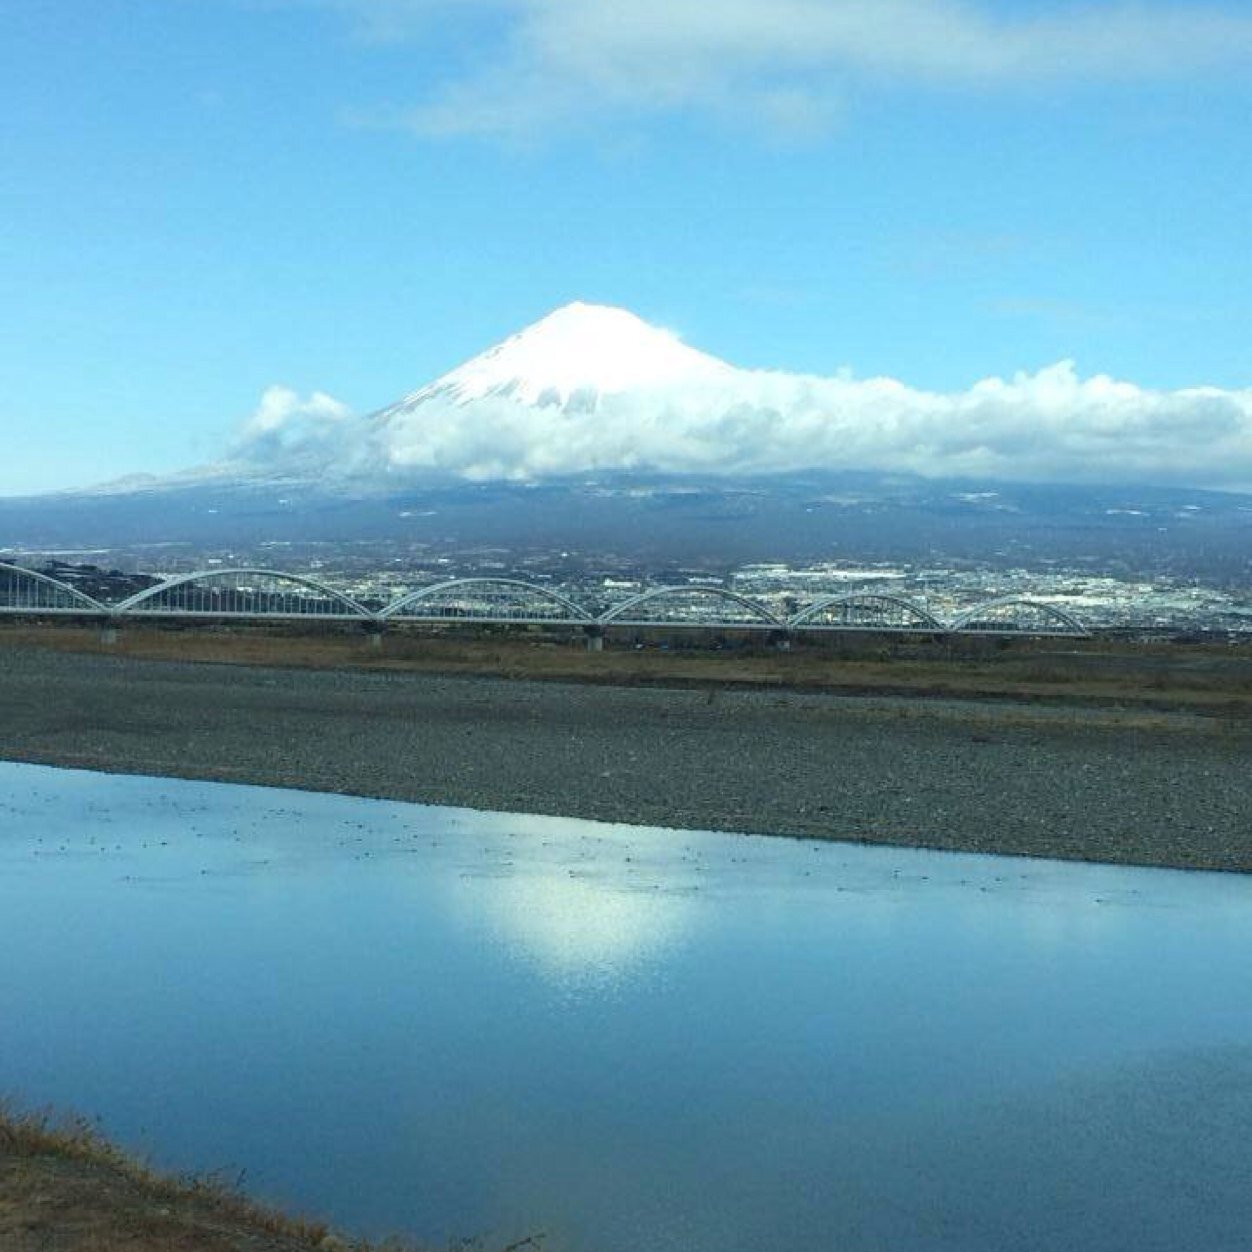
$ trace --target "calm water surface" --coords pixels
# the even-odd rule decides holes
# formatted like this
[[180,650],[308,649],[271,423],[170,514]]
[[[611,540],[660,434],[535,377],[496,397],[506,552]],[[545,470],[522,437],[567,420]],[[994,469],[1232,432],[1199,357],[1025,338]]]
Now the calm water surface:
[[809,1249],[856,1252],[1247,1249],[1252,1214],[1252,879],[679,832],[0,764],[0,1091],[101,1117],[107,1131],[168,1167],[245,1171],[249,1190],[366,1234],[404,1231],[435,1243],[475,1234],[502,1243],[542,1230],[551,1252],[722,1252]]

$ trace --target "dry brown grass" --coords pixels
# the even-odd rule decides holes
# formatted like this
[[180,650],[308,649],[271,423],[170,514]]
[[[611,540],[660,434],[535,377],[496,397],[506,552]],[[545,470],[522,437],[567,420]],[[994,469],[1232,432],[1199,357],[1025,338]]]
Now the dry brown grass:
[[412,1246],[393,1240],[381,1245],[342,1239],[330,1233],[325,1223],[286,1214],[251,1200],[237,1188],[240,1181],[217,1174],[197,1176],[162,1174],[116,1147],[85,1119],[17,1111],[0,1103],[0,1247],[7,1252],[196,1252],[397,1252]]
[[32,1246],[75,1252],[96,1247],[141,1252],[160,1248],[207,1252],[252,1246],[292,1252],[324,1247],[329,1232],[325,1224],[283,1214],[249,1200],[221,1175],[199,1177],[163,1175],[112,1145],[85,1119],[0,1110],[0,1246],[21,1248],[23,1238]]
[[126,626],[113,645],[102,644],[98,630],[74,626],[13,624],[0,631],[0,642],[57,650],[224,664],[480,675],[621,685],[770,687],[854,694],[1021,701],[1163,710],[1186,710],[1240,723],[1252,722],[1252,645],[1145,644],[1111,641],[966,640],[943,642],[853,640],[802,644],[785,653],[758,644],[721,650],[636,648],[624,640],[610,639],[602,653],[587,653],[580,637],[396,629],[385,635],[381,648],[371,648],[365,635],[351,631],[302,632],[268,627],[190,627]]

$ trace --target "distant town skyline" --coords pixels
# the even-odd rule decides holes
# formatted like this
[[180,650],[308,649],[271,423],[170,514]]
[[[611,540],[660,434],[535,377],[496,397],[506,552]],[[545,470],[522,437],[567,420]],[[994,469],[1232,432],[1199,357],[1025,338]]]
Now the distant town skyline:
[[[385,405],[571,299],[622,306],[737,365],[816,375],[890,376],[918,390],[951,393],[1073,360],[1080,378],[1103,373],[1150,391],[1210,387],[1251,400],[1252,16],[1240,3],[898,0],[666,0],[185,0],[47,0],[30,5],[0,2],[0,93],[6,116],[0,245],[0,494],[80,486],[134,472],[161,473],[219,458],[278,388],[362,414]],[[1180,442],[1210,436],[1180,425]]]

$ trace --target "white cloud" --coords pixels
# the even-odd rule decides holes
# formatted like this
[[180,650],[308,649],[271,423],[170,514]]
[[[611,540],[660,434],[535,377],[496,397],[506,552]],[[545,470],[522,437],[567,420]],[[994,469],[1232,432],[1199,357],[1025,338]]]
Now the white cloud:
[[302,402],[290,391],[270,389],[236,452],[240,457],[335,471],[363,472],[400,481],[432,475],[473,480],[529,480],[617,471],[736,474],[850,469],[1032,481],[1155,483],[1252,489],[1252,391],[1204,387],[1161,392],[1101,375],[1083,378],[1069,361],[1029,374],[982,380],[965,391],[936,394],[889,379],[819,378],[733,370],[721,381],[571,399],[572,403],[527,404],[499,394],[465,403],[439,394],[369,419],[345,420],[343,407],[323,396]]
[[261,460],[278,458],[295,453],[309,453],[321,448],[337,448],[353,436],[342,427],[352,413],[348,407],[325,393],[316,390],[305,398],[286,386],[272,385],[264,391],[256,409],[241,429],[234,450],[235,454]]
[[791,134],[806,134],[835,117],[844,86],[853,81],[902,81],[981,88],[1154,79],[1252,66],[1252,15],[1233,4],[1091,2],[1036,16],[1004,17],[1004,7],[964,0],[583,0],[319,0],[352,15],[359,34],[379,40],[454,38],[463,30],[483,42],[477,70],[448,81],[435,95],[387,118],[427,135],[528,135],[548,127],[584,123],[600,114],[643,115],[684,111],[755,119],[764,127]]

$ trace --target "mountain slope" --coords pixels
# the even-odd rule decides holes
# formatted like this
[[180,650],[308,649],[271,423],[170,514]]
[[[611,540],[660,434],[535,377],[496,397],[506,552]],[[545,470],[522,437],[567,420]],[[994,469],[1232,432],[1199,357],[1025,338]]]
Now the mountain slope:
[[1184,575],[1245,587],[1252,578],[1252,509],[1244,496],[1188,490],[989,485],[845,474],[739,480],[639,478],[551,484],[455,483],[359,494],[307,485],[216,484],[122,494],[0,499],[0,555],[35,551],[103,561],[111,551],[145,569],[185,568],[209,555],[237,563],[299,568],[314,560],[374,569],[450,560],[456,569],[645,571],[659,581],[684,576],[675,569],[722,569],[747,562],[900,561],[928,564],[972,562],[993,568],[1055,569],[1056,565],[1123,576]]

